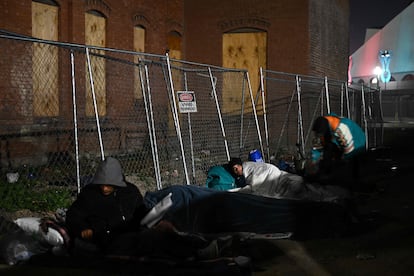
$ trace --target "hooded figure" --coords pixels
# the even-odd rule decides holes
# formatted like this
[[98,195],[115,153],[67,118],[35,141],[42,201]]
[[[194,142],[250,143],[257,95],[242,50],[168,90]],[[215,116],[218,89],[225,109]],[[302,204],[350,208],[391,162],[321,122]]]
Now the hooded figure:
[[180,257],[200,256],[199,249],[210,245],[203,239],[182,235],[176,231],[173,225],[163,220],[151,229],[141,225],[141,221],[151,208],[146,205],[140,192],[136,186],[125,181],[119,161],[111,157],[107,157],[99,166],[91,183],[84,187],[76,200],[69,208],[66,215],[66,224],[73,242],[71,250],[73,254],[90,255],[105,254],[128,256],[158,255]]
[[99,166],[90,184],[86,185],[73,203],[69,208],[66,215],[66,225],[72,238],[92,243],[98,247],[102,252],[110,252],[115,247],[122,247],[122,241],[118,238],[128,232],[137,232],[140,228],[140,221],[147,211],[144,204],[142,195],[136,186],[125,181],[121,166],[118,160],[108,156]]
[[124,177],[121,166],[118,160],[112,157],[108,157],[102,162],[101,162],[96,172],[91,184],[105,185],[111,185],[119,187],[127,187],[125,180],[124,182]]

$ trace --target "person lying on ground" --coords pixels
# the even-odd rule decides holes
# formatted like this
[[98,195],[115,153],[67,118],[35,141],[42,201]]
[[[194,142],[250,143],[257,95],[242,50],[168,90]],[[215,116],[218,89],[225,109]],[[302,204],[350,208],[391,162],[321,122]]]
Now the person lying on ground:
[[213,166],[208,169],[207,176],[205,186],[208,188],[221,191],[231,190],[237,188],[241,188],[246,186],[245,180],[243,175],[235,175],[229,163],[225,163],[227,164]]
[[229,165],[233,170],[234,175],[237,177],[243,177],[245,180],[246,186],[241,188],[230,190],[233,191],[248,193],[268,197],[283,199],[309,200],[316,201],[338,201],[348,197],[347,191],[339,187],[331,186],[323,187],[315,183],[308,183],[302,176],[281,170],[276,166],[272,164],[263,162],[256,162],[248,161],[242,162],[241,158],[231,158]]

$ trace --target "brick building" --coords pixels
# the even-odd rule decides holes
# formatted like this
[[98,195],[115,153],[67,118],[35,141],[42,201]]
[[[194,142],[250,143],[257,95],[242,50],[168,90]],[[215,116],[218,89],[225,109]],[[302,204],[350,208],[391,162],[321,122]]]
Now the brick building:
[[[348,58],[348,20],[349,12],[348,1],[283,0],[275,1],[258,0],[252,1],[229,0],[225,1],[213,0],[190,0],[185,2],[184,8],[185,28],[184,37],[185,55],[187,59],[219,65],[223,65],[223,43],[226,34],[249,33],[255,32],[264,33],[265,40],[262,46],[263,52],[258,54],[264,57],[257,63],[264,66],[270,70],[293,73],[307,74],[342,79],[346,77]],[[254,40],[247,38],[248,43],[253,44]]]
[[[343,80],[347,79],[348,57],[348,38],[349,0],[280,0],[276,1],[260,0],[154,0],[150,1],[128,0],[26,0],[19,1],[2,0],[0,4],[0,30],[25,36],[55,41],[164,55],[168,49],[172,58],[232,68],[249,69],[253,92],[257,90],[259,83],[259,68],[283,72],[333,78]],[[67,60],[60,59],[60,64],[54,64],[44,72],[34,73],[37,54],[47,55],[52,61],[57,52],[38,49],[14,49],[5,43],[0,45],[2,53],[0,70],[6,71],[0,77],[2,87],[0,112],[2,125],[15,125],[17,134],[28,125],[36,123],[39,129],[65,118],[70,119],[72,109],[71,102],[70,86],[62,83],[69,83],[70,67]],[[98,101],[101,101],[99,113],[109,115],[128,115],[128,111],[121,106],[119,94],[120,83],[112,80],[97,86]],[[31,138],[23,139],[19,136],[14,147],[19,148],[25,143],[29,149],[36,141]],[[84,80],[78,92],[87,103],[92,99],[85,93],[89,84]],[[57,79],[47,90],[36,89],[52,79],[54,73]],[[89,116],[92,112],[87,104],[80,104],[80,112]],[[116,67],[106,66],[102,74],[109,78]],[[123,81],[124,90],[131,90],[135,84]],[[134,78],[132,70],[123,77],[130,80]],[[28,83],[17,84],[24,74]],[[85,78],[84,68],[80,68],[80,77]],[[131,96],[121,100],[130,102],[134,100]],[[17,127],[17,122],[23,122],[26,126]]]
[[[328,77],[338,79],[346,79],[348,60],[348,28],[349,6],[348,0],[282,0],[276,1],[256,0],[252,1],[244,0],[168,0],[139,1],[127,0],[56,0],[21,1],[3,0],[0,4],[0,29],[25,35],[42,36],[64,42],[84,44],[97,41],[89,39],[94,35],[85,31],[85,25],[89,19],[85,16],[88,12],[103,18],[105,23],[103,47],[143,51],[150,53],[164,54],[167,49],[172,50],[173,56],[187,60],[220,66],[226,65],[249,66],[259,65],[271,70]],[[51,37],[49,31],[40,30],[34,33],[37,15],[32,2],[56,7],[56,35]],[[236,50],[245,47],[255,47],[251,51],[247,49],[245,58],[250,62],[231,55],[225,47],[233,45]]]

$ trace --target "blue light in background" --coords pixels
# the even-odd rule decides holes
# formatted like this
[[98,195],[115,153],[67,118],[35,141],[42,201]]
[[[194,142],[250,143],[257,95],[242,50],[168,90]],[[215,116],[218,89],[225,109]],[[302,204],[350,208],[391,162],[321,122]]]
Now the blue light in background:
[[381,64],[382,70],[381,75],[380,73],[380,78],[383,83],[386,83],[390,81],[391,77],[391,73],[389,67],[390,62],[391,58],[391,52],[387,50],[383,50],[379,51],[379,59]]

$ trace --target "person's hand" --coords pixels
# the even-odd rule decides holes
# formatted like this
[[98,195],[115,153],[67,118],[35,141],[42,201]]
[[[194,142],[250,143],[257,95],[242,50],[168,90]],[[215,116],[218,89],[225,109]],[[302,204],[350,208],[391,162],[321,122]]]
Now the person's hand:
[[91,229],[85,229],[81,231],[81,237],[84,239],[91,239],[93,235],[93,230]]

